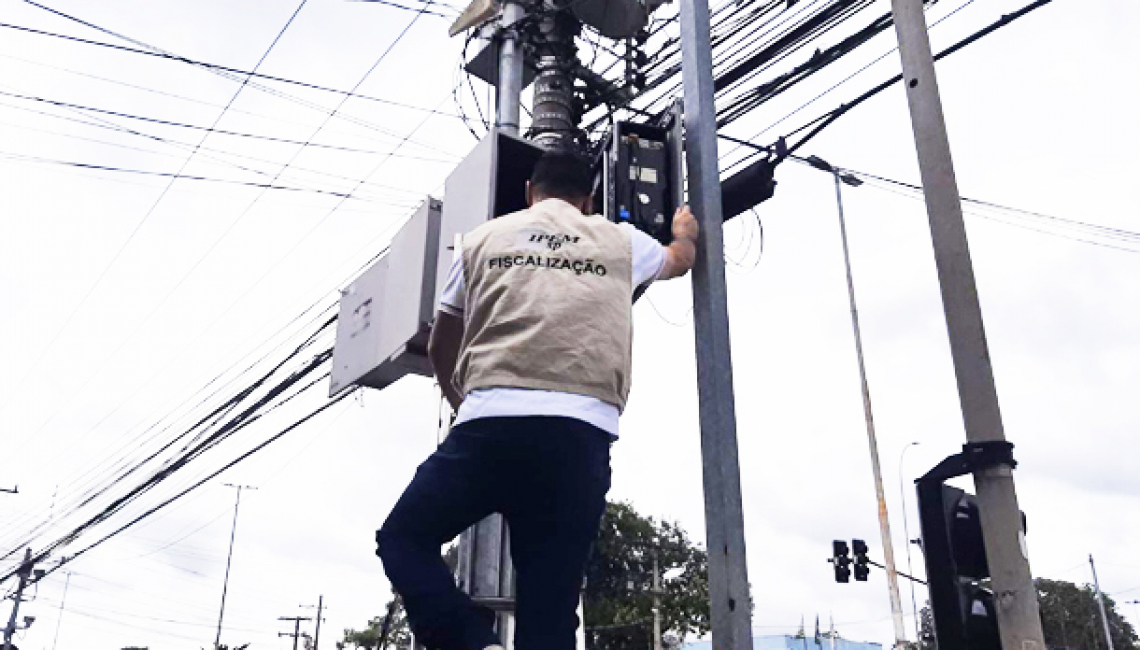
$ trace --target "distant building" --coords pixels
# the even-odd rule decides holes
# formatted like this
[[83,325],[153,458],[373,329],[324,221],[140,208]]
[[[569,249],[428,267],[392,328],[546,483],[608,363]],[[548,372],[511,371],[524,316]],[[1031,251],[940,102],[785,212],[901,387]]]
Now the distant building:
[[[753,637],[753,650],[882,650],[882,645],[878,643],[859,642],[838,638],[831,638],[830,633],[823,633],[818,637],[807,635],[769,635]],[[683,650],[712,650],[711,641],[703,641],[684,645]]]

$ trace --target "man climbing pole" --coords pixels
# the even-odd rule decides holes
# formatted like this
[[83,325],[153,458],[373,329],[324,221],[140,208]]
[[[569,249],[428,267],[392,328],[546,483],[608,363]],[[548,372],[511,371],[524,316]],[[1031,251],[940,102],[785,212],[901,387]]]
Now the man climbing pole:
[[443,394],[458,414],[447,439],[420,467],[377,535],[378,553],[394,589],[402,596],[415,637],[431,650],[481,650],[498,644],[491,611],[477,606],[457,586],[440,557],[440,547],[489,513],[500,512],[508,522],[516,577],[516,650],[574,650],[576,611],[588,551],[596,535],[610,483],[609,446],[618,436],[618,419],[628,397],[631,376],[632,298],[635,287],[687,274],[695,259],[698,225],[687,206],[678,210],[673,221],[673,242],[666,247],[631,226],[588,215],[592,182],[587,164],[573,153],[549,152],[538,161],[527,187],[528,209],[489,221],[466,235],[446,282],[429,345],[429,354]]

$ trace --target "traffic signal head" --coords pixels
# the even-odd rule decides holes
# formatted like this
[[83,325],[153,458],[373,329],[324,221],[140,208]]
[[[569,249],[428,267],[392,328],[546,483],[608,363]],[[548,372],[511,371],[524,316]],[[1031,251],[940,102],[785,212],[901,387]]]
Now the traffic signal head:
[[854,555],[854,576],[857,581],[867,581],[869,575],[868,556],[867,558],[868,548],[864,540],[852,539],[852,548]]
[[1001,650],[993,594],[981,585],[981,581],[990,576],[983,540],[978,502],[974,496],[958,489],[938,483],[920,484],[918,492],[923,545],[935,628],[940,648],[947,650]]
[[841,583],[845,583],[849,582],[851,571],[849,567],[851,563],[848,546],[846,542],[842,540],[835,540],[833,543],[833,556],[831,560],[834,569],[836,582]]

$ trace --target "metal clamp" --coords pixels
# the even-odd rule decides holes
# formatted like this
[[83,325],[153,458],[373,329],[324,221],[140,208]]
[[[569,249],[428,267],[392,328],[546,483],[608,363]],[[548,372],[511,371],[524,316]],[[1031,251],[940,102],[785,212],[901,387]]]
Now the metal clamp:
[[990,441],[963,444],[963,452],[948,457],[923,476],[915,480],[916,485],[933,482],[940,484],[949,479],[973,473],[986,468],[1003,465],[1012,469],[1016,468],[1017,463],[1012,454],[1013,444],[1007,441]]

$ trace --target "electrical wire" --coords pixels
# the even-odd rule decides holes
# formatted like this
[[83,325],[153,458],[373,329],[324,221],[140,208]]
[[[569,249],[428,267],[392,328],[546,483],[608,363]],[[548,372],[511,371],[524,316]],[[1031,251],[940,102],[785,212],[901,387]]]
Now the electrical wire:
[[389,151],[374,150],[315,143],[286,138],[275,137],[257,134],[206,127],[197,125],[105,109],[35,96],[9,92],[0,90],[0,95],[77,110],[89,113],[95,113],[161,125],[200,131],[208,131],[214,134],[231,136],[285,144],[302,145],[309,147],[343,152],[373,155],[389,155],[438,162],[456,162],[439,159],[395,154]]
[[399,9],[406,11],[419,12],[425,15],[435,16],[443,18],[449,18],[449,17],[441,13],[425,10],[421,8],[409,7],[392,2],[389,0],[347,0],[351,2],[372,3]]
[[[191,437],[195,432],[200,433],[172,459],[164,462],[163,468],[126,497],[113,502],[99,515],[91,519],[80,529],[92,526],[124,506],[138,495],[164,480],[172,472],[261,417],[259,409],[273,410],[293,398],[287,397],[275,406],[268,406],[327,359],[328,354],[322,353],[274,387],[267,389],[265,394],[239,415],[230,419],[226,425],[219,424],[245,400],[250,398],[293,359],[314,343],[318,336],[337,320],[335,316],[311,334],[287,356],[259,378],[194,423],[181,434],[168,441],[158,450],[150,453],[147,457],[97,490],[80,496],[85,499],[71,510],[76,510],[90,503],[120,483],[181,440]],[[30,542],[26,539],[17,544],[3,557],[7,557]],[[32,536],[51,522],[51,518],[30,531]],[[196,444],[203,434],[213,429],[203,442]]]
[[[264,188],[246,207],[213,242],[210,246],[182,276],[173,288],[169,290],[159,303],[138,323],[134,329],[107,359],[113,358],[124,349],[133,338],[158,312],[180,288],[184,285],[187,280],[217,248],[221,241],[229,235],[264,195],[268,188]],[[78,312],[91,294],[119,258],[124,250],[129,246],[135,235],[167,194],[169,185],[156,200],[148,212],[131,233],[83,299],[79,303],[56,335],[57,339]],[[377,59],[354,86],[352,92],[356,90],[362,85],[417,22],[422,13],[416,15],[383,51]],[[366,178],[359,181],[349,194],[339,193],[341,199],[332,209],[314,228],[310,233],[321,224],[358,189],[362,183],[391,158],[386,155]],[[342,97],[340,103],[308,137],[309,143],[350,98],[351,93]],[[286,170],[307,146],[307,141],[292,156],[273,177],[274,181]],[[106,363],[106,359],[73,394],[78,394],[90,383]],[[57,410],[32,433],[32,439],[49,424],[63,409]],[[419,128],[404,137],[397,146],[397,149],[404,145]],[[433,116],[429,114],[420,126]],[[177,178],[176,174],[171,180],[172,184]],[[54,344],[54,340],[43,353]],[[423,6],[430,6],[431,0]],[[263,62],[269,51],[262,58]],[[301,6],[308,1],[303,0]],[[39,366],[37,362],[33,367]],[[203,138],[208,137],[208,132]]]
[[459,115],[421,107],[397,101],[359,93],[354,91],[348,91],[272,75],[263,74],[197,60],[175,54],[129,47],[41,30],[13,24],[0,22],[0,28],[59,39],[131,53],[140,54],[185,63],[212,70],[269,81],[278,82],[303,88],[325,92],[420,112],[424,112],[449,118],[462,119]]
[[266,183],[260,183],[173,173],[142,170],[101,165],[71,161],[44,158],[0,151],[0,157],[12,160],[42,164],[49,164],[98,171],[114,172],[165,178],[176,178],[194,181],[204,181],[252,187],[267,190],[276,190],[322,194],[344,199],[367,200],[356,197],[350,193],[339,192],[309,188],[304,188]]

